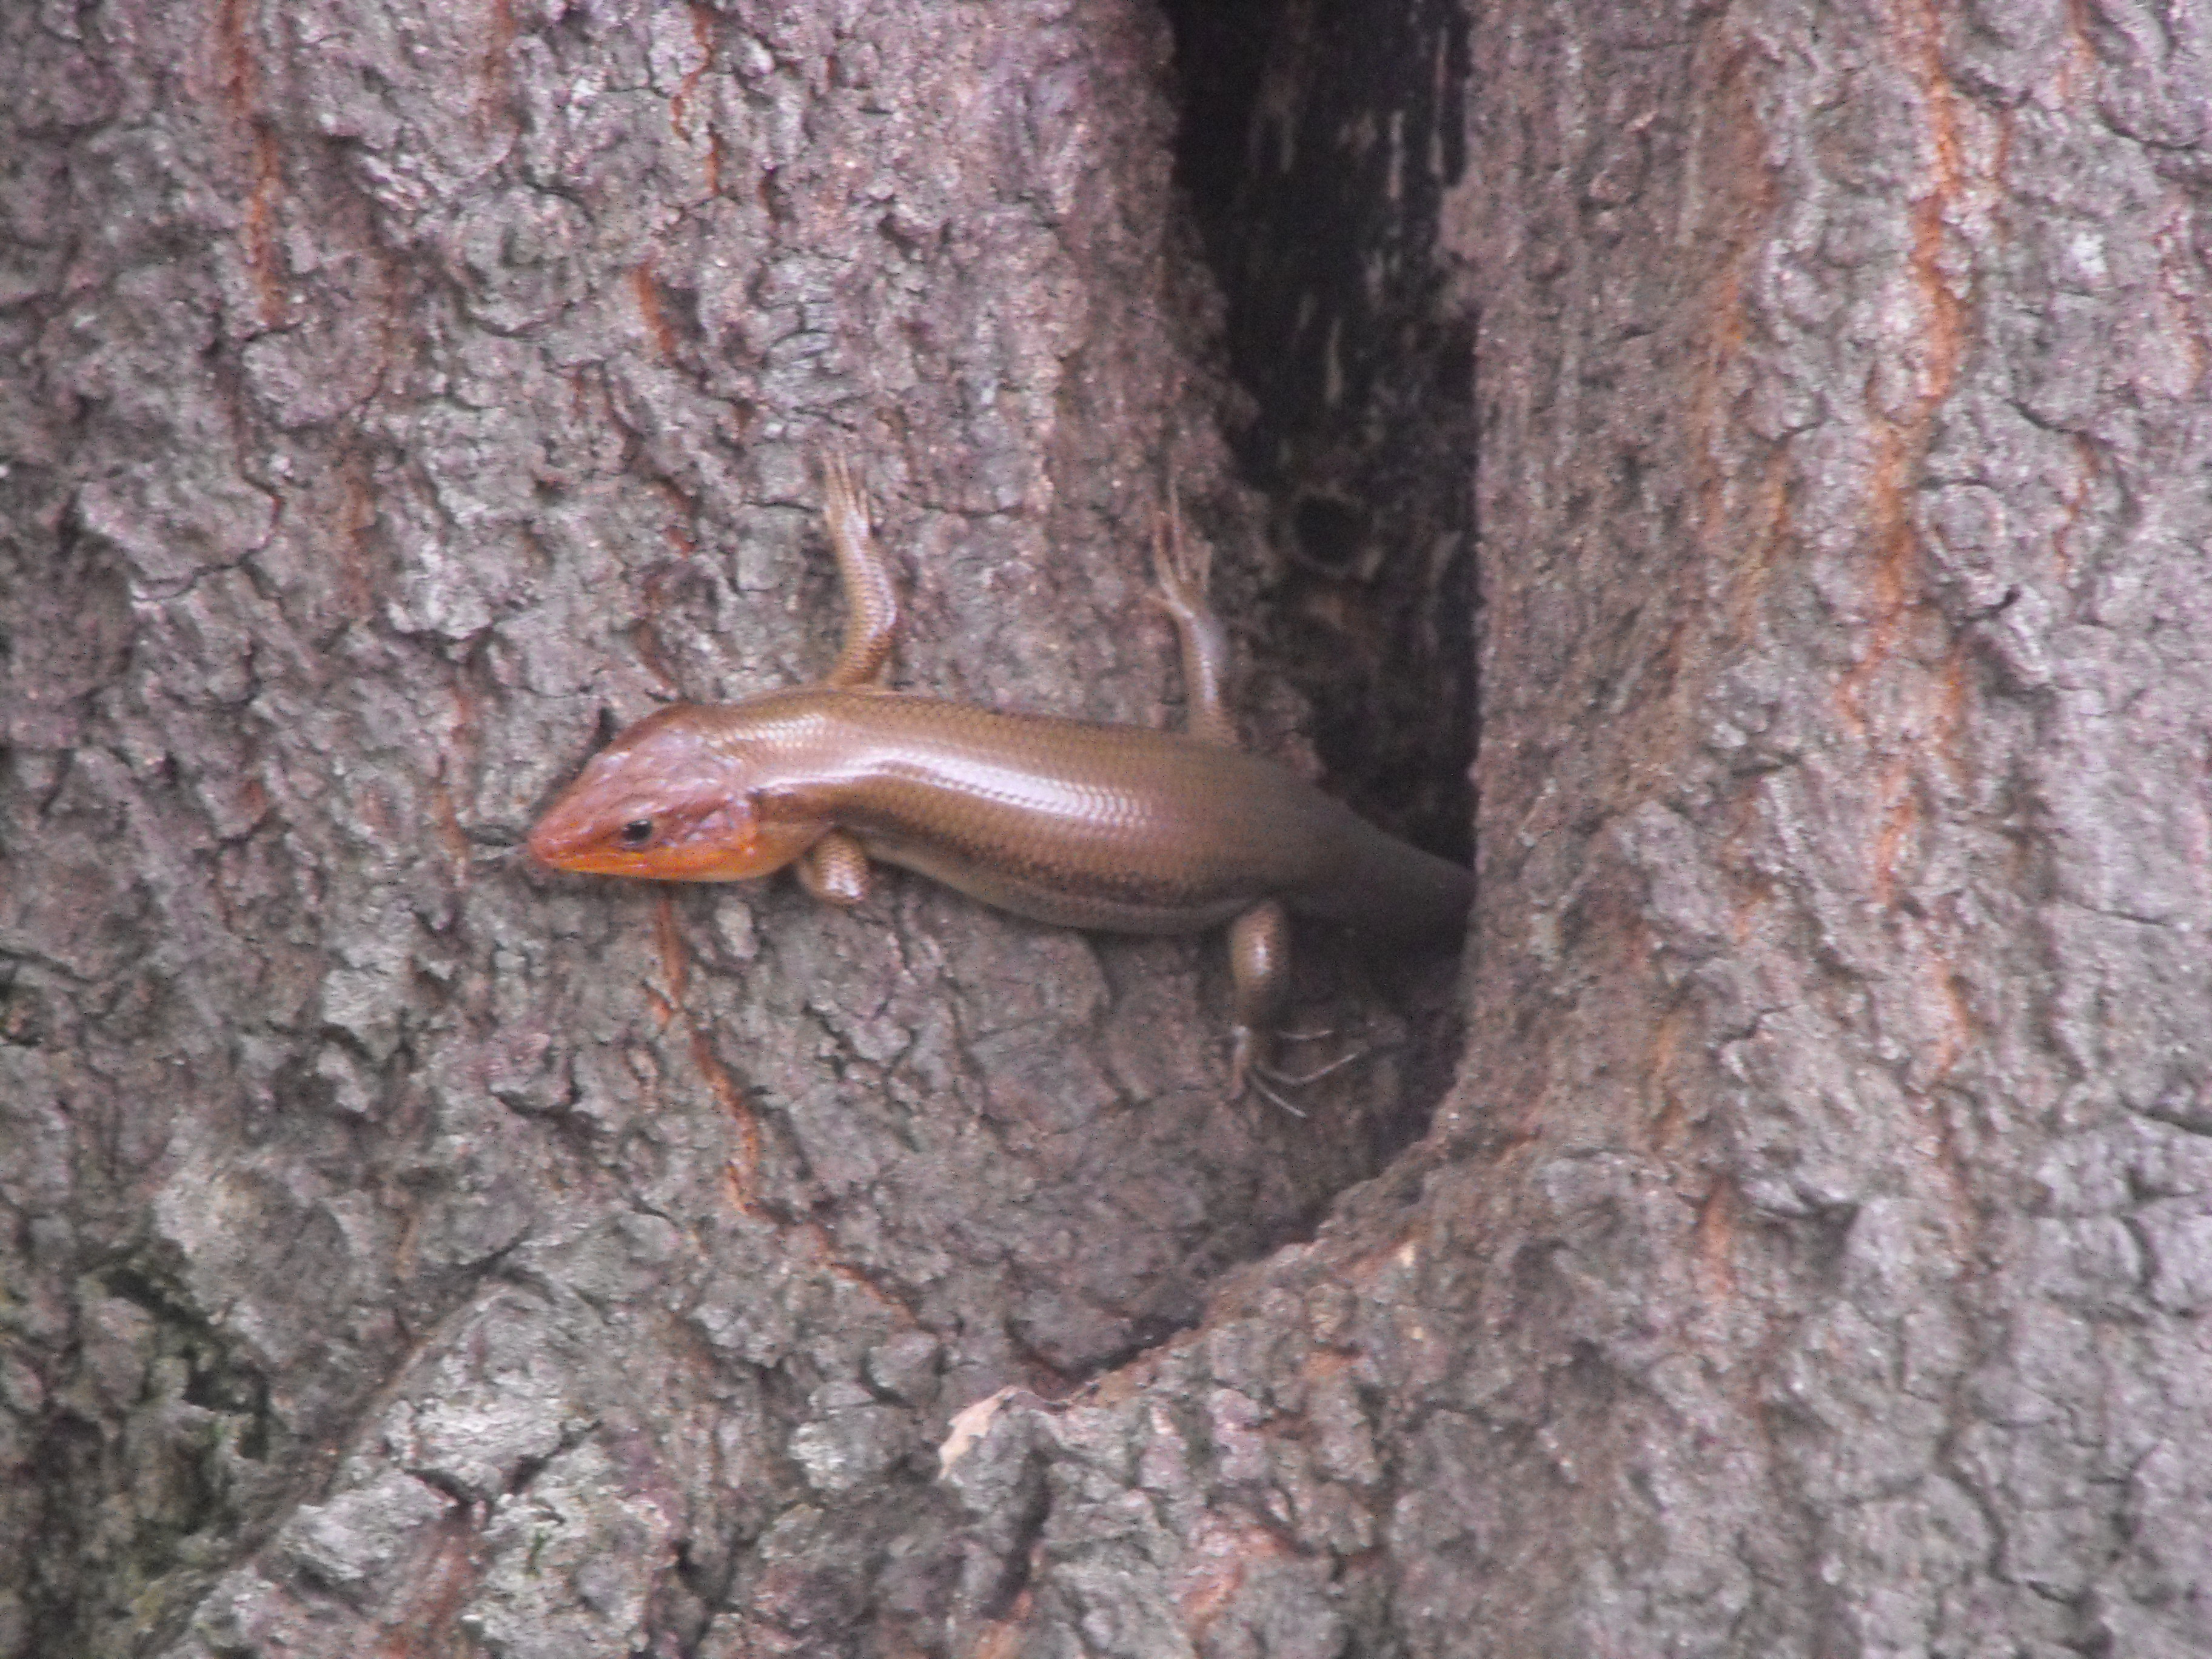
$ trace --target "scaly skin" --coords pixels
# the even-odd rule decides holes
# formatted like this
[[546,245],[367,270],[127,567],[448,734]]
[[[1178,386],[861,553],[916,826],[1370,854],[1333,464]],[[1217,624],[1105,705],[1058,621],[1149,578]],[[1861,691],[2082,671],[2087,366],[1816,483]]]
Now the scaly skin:
[[828,517],[851,610],[846,644],[828,685],[765,694],[732,706],[673,705],[635,723],[593,758],[531,832],[530,852],[550,866],[583,872],[678,880],[744,880],[793,865],[817,896],[848,905],[865,896],[871,860],[914,869],[997,907],[1060,926],[1151,933],[1195,932],[1231,922],[1237,991],[1236,1088],[1258,1072],[1287,986],[1285,907],[1345,924],[1363,939],[1403,946],[1451,945],[1462,933],[1473,890],[1468,872],[1378,831],[1285,768],[1237,749],[1221,694],[1224,636],[1203,601],[1204,571],[1188,566],[1173,534],[1154,550],[1162,598],[1181,635],[1196,736],[1013,714],[865,689],[881,672],[897,629],[896,591],[869,536],[865,505],[842,460],[828,465]]
[[[1382,834],[1279,764],[1173,732],[989,712],[972,706],[890,693],[809,688],[767,694],[732,706],[672,705],[629,728],[596,757],[532,833],[530,848],[544,863],[574,871],[672,879],[729,880],[766,875],[799,858],[833,829],[845,831],[873,859],[919,871],[1000,908],[1060,926],[1171,933],[1212,928],[1268,897],[1385,940],[1412,944],[1449,940],[1462,927],[1471,887],[1467,872]],[[626,825],[651,823],[645,845],[624,844]]]

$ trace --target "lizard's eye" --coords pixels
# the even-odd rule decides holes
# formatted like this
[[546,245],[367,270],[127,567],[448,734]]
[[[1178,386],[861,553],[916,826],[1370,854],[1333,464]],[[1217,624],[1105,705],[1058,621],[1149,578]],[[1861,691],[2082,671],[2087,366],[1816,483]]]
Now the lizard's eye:
[[654,824],[651,819],[639,819],[625,823],[619,831],[619,839],[623,847],[634,848],[644,847],[653,837]]

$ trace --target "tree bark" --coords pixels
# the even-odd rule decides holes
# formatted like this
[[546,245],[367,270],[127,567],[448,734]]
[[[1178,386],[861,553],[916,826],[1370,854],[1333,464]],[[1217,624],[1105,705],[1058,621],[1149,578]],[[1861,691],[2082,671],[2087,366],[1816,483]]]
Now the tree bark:
[[[878,4],[145,4],[0,15],[0,637],[8,682],[0,804],[0,1652],[17,1654],[1962,1654],[2204,1652],[2211,1625],[2212,805],[2206,324],[2208,42],[2191,15],[2112,3],[1264,6],[1164,16],[1134,0]],[[902,684],[972,701],[1160,724],[1177,701],[1165,628],[1141,607],[1147,532],[1171,473],[1249,644],[1255,743],[1316,749],[1369,811],[1445,840],[1480,670],[1475,915],[1455,1082],[1428,1117],[1437,985],[1305,953],[1301,1000],[1379,1049],[1291,1116],[1224,1099],[1226,979],[1214,941],[1105,940],[1030,926],[896,877],[853,916],[781,885],[671,891],[532,872],[519,836],[604,730],[673,696],[724,701],[818,673],[838,626],[810,460],[831,441],[856,454],[912,601]]]
[[1478,307],[1482,720],[1476,843],[1481,882],[1462,1080],[1423,1145],[1337,1209],[1318,1238],[1236,1276],[1198,1333],[1133,1367],[1110,1402],[1014,1423],[1046,1491],[1018,1650],[1448,1654],[2202,1653],[2212,1627],[2207,1350],[2208,896],[2204,132],[2209,64],[2196,24],[2122,7],[1495,7],[1474,17],[1468,179],[1446,236]]

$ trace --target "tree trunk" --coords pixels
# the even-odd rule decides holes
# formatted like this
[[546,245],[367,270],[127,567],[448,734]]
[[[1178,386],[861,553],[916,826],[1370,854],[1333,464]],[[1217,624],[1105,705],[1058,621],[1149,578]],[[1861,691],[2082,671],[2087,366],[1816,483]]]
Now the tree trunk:
[[[2086,3],[1200,7],[1101,0],[826,4],[124,4],[0,12],[0,568],[6,775],[0,781],[0,1654],[265,1655],[2171,1653],[2212,1651],[2212,669],[2206,274],[2212,43],[2189,13]],[[672,697],[725,701],[819,674],[839,625],[811,464],[831,443],[855,456],[911,601],[901,684],[962,700],[1161,724],[1180,702],[1145,545],[1171,476],[1245,643],[1255,745],[1313,753],[1370,814],[1449,847],[1480,678],[1474,922],[1455,1079],[1436,1101],[1447,987],[1304,941],[1301,1022],[1359,1027],[1377,1053],[1286,1113],[1227,1100],[1218,943],[1096,938],[1030,925],[896,875],[852,915],[777,884],[672,890],[533,871],[520,834],[606,729]]]

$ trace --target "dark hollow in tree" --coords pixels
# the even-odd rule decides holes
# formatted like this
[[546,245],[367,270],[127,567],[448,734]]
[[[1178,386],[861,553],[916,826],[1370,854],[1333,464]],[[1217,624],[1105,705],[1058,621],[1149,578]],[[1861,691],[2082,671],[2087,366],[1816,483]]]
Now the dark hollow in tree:
[[[2201,1653],[2212,1564],[2208,898],[2206,47],[2185,12],[2102,3],[1382,6],[921,5],[177,4],[0,11],[0,1654],[1482,1654]],[[1419,1059],[1393,1049],[1305,1123],[1225,1103],[1203,945],[1087,940],[901,883],[857,920],[786,895],[587,890],[533,878],[516,838],[602,724],[808,679],[833,650],[805,461],[830,429],[864,441],[920,619],[905,684],[966,701],[1165,724],[1170,641],[1134,610],[1159,483],[1172,466],[1244,633],[1248,720],[1270,753],[1312,749],[1359,805],[1442,848],[1472,828],[1480,888],[1455,1072],[1431,1119]],[[1386,1042],[1424,988],[1320,987]],[[1455,793],[1482,700],[1471,813]]]

